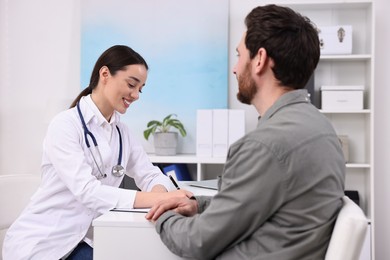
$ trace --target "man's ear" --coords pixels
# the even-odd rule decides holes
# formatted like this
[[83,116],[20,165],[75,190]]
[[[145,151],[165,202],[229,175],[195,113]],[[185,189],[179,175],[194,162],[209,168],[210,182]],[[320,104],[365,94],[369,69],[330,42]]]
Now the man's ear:
[[260,48],[257,53],[254,59],[255,71],[258,74],[262,73],[266,68],[268,59],[267,51],[263,48]]

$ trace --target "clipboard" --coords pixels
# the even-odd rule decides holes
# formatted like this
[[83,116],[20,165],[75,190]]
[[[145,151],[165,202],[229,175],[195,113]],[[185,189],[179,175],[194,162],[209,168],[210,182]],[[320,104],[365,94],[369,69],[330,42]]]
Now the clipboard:
[[119,212],[124,212],[141,213],[148,213],[150,209],[151,208],[141,208],[137,209],[133,208],[115,208],[110,211]]

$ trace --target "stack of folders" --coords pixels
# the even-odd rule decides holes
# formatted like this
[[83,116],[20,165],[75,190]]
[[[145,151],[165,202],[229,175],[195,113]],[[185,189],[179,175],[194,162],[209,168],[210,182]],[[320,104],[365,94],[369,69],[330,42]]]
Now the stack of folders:
[[171,176],[176,180],[181,181],[190,181],[191,179],[191,177],[187,167],[186,164],[173,164],[163,167],[163,173],[168,176],[172,175]]
[[196,143],[197,143],[196,150],[197,156],[208,157],[226,157],[229,146],[242,137],[245,133],[245,111],[236,109],[203,109],[201,110],[197,110],[197,128],[196,132],[197,136]]

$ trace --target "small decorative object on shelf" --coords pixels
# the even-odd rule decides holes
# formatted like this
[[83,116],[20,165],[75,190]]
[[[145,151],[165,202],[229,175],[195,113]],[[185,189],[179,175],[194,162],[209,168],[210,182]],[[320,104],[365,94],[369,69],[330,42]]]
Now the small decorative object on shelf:
[[176,155],[177,151],[177,147],[178,133],[176,132],[171,132],[170,130],[172,127],[177,129],[184,138],[187,133],[182,123],[177,119],[172,117],[178,116],[175,114],[170,114],[165,117],[162,121],[154,120],[148,122],[147,128],[144,132],[144,136],[147,141],[152,133],[154,138],[155,155]]
[[339,25],[337,26],[323,26],[319,28],[319,36],[320,40],[321,54],[325,55],[334,54],[352,54],[352,25]]

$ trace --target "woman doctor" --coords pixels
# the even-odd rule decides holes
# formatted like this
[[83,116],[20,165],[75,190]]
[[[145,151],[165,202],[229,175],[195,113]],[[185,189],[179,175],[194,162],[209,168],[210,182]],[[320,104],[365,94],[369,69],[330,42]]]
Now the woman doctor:
[[[93,234],[91,224],[96,217],[116,207],[127,208],[151,207],[157,201],[174,197],[192,197],[191,193],[184,190],[176,190],[166,176],[150,162],[142,147],[129,132],[127,126],[120,121],[119,113],[124,114],[131,104],[138,99],[147,79],[148,66],[144,59],[136,52],[126,46],[119,45],[107,49],[99,58],[94,67],[88,88],[82,91],[72,104],[70,109],[59,114],[50,123],[44,143],[42,165],[42,181],[38,190],[33,196],[30,203],[9,229],[6,235],[3,248],[3,256],[5,260],[31,259],[92,259]],[[126,190],[118,188],[123,178],[123,173],[133,178],[141,191]]]

